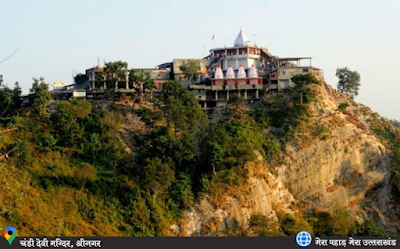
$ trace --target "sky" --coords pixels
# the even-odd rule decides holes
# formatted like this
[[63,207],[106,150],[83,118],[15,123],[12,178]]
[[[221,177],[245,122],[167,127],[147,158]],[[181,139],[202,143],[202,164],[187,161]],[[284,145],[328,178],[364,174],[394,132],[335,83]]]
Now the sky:
[[[128,62],[129,67],[152,68],[159,64],[170,61],[174,58],[200,58],[208,53],[215,43],[216,47],[232,46],[241,27],[251,42],[268,48],[272,54],[282,57],[313,56],[313,66],[323,69],[326,81],[334,87],[338,84],[334,71],[339,67],[347,67],[360,73],[361,77],[361,85],[359,93],[355,100],[370,107],[384,117],[400,120],[400,0],[293,0],[213,1],[205,0],[199,1],[177,0],[164,1],[108,0],[0,0],[0,61],[19,49],[17,53],[6,61],[0,64],[0,71],[9,87],[18,81],[26,94],[33,83],[32,78],[43,76],[50,85],[59,78],[67,83],[72,83],[72,75],[103,62],[122,60]],[[214,33],[215,41],[210,41]]]

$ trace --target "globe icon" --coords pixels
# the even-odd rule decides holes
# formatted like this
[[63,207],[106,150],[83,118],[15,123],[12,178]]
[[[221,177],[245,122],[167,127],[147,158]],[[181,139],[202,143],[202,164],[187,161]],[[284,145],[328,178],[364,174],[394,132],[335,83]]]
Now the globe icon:
[[306,247],[310,245],[312,241],[312,236],[306,231],[302,231],[297,234],[296,239],[297,244],[302,247]]

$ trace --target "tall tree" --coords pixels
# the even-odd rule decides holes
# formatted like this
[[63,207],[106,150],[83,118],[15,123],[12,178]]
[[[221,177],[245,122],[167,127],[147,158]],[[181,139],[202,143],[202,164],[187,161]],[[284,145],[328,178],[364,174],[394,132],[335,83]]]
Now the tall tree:
[[129,71],[129,77],[130,87],[135,90],[133,97],[133,109],[138,99],[142,99],[143,94],[146,90],[150,90],[154,89],[154,81],[151,77],[150,72],[140,69],[133,69]]
[[89,80],[88,76],[86,74],[78,73],[75,77],[74,75],[74,80],[75,84],[78,84],[79,85],[84,83]]
[[194,134],[204,125],[207,120],[207,116],[203,113],[199,104],[193,93],[184,89],[183,88],[180,82],[170,81],[163,84],[163,87],[161,95],[161,100],[164,104],[163,109],[164,114],[166,118],[168,126],[174,126],[175,138],[179,137],[178,136],[178,131],[184,130],[190,132]]
[[62,101],[57,103],[55,110],[50,117],[57,131],[59,131],[59,140],[62,145],[74,145],[74,143],[82,138],[83,134],[83,128],[79,125],[78,121],[84,118],[90,114],[92,110],[92,105],[86,100],[75,100],[69,101]]
[[300,105],[303,105],[303,97],[304,87],[309,84],[314,83],[319,83],[319,81],[315,76],[310,73],[307,74],[302,74],[294,75],[291,79],[296,85],[296,90],[297,88],[300,93]]
[[126,62],[121,61],[118,61],[114,62],[109,62],[105,64],[104,70],[102,73],[102,75],[106,82],[107,86],[107,88],[111,88],[114,89],[118,86],[119,82],[127,80],[126,79],[126,74],[128,71],[128,63]]
[[354,97],[358,95],[358,93],[360,85],[360,74],[356,71],[351,71],[349,68],[345,67],[343,68],[337,68],[336,73],[337,78],[338,77],[339,81],[337,85],[338,90],[343,93],[347,95],[353,99]]
[[167,163],[163,163],[161,159],[156,157],[157,158],[147,158],[144,162],[144,166],[141,173],[141,183],[145,189],[150,190],[153,198],[153,203],[155,203],[157,197],[161,195],[161,193],[166,193],[168,189],[172,183],[175,179],[174,172]]
[[32,87],[30,90],[30,95],[32,103],[32,107],[33,107],[35,111],[41,115],[45,114],[47,104],[51,101],[51,96],[49,92],[48,84],[45,82],[43,77],[38,78],[40,79],[34,78],[33,79],[34,83],[33,81]]
[[186,79],[191,80],[192,83],[198,79],[201,75],[201,69],[199,61],[190,59],[188,60],[183,62],[181,66],[179,68],[182,72],[184,75]]
[[14,88],[15,89],[11,89],[7,86],[3,84],[3,78],[1,74],[0,76],[0,118],[5,117],[12,115],[14,115],[20,106],[22,102],[21,99],[21,94],[22,92],[18,82],[15,83]]

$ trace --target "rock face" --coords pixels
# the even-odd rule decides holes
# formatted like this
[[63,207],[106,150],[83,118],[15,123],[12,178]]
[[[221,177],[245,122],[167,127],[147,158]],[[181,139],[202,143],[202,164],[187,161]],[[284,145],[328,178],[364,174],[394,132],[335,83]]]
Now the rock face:
[[345,113],[336,111],[337,107],[341,101],[351,101],[329,87],[328,86],[317,88],[318,95],[323,97],[319,102],[312,106],[311,112],[319,113],[310,120],[326,127],[326,139],[314,139],[309,146],[297,148],[289,145],[286,151],[287,156],[286,160],[287,166],[278,168],[279,176],[298,201],[312,201],[313,206],[328,208],[334,206],[348,207],[356,205],[364,201],[366,191],[376,188],[388,188],[390,177],[390,153],[370,129],[372,120],[371,112],[366,108],[353,102]]
[[[185,212],[181,221],[172,229],[173,233],[186,236],[196,236],[217,235],[235,226],[246,227],[251,213],[260,213],[276,219],[278,212],[292,213],[311,208],[317,208],[328,211],[338,207],[344,208],[359,218],[368,215],[373,218],[381,225],[390,228],[394,226],[390,209],[392,204],[390,199],[391,183],[390,152],[373,132],[372,127],[374,120],[374,115],[370,109],[353,101],[325,84],[321,86],[314,86],[316,92],[317,100],[309,106],[310,115],[307,126],[320,127],[320,131],[315,131],[316,135],[311,131],[296,134],[302,142],[289,144],[282,158],[285,163],[272,172],[259,154],[257,162],[249,163],[245,166],[249,172],[246,183],[239,195],[228,195],[214,204],[209,196],[203,196],[192,209]],[[351,105],[344,111],[338,111],[338,105],[343,102],[347,102]]]

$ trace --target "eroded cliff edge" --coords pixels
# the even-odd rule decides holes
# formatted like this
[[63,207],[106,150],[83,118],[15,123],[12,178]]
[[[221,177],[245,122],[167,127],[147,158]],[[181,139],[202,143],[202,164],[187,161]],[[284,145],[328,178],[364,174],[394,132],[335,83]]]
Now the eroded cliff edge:
[[[355,102],[324,83],[308,87],[315,93],[315,99],[307,107],[307,120],[296,127],[293,140],[286,144],[284,152],[280,155],[279,163],[274,165],[256,151],[257,159],[243,166],[247,176],[244,184],[239,187],[232,187],[217,196],[205,194],[199,197],[194,207],[184,212],[182,218],[170,229],[173,234],[186,236],[229,235],[230,230],[247,230],[251,214],[258,213],[278,222],[284,214],[300,215],[311,210],[316,210],[332,213],[339,209],[344,210],[358,222],[372,218],[380,227],[397,234],[398,228],[396,205],[392,195],[394,168],[393,153],[376,133],[376,126],[383,126],[398,133],[387,120],[372,112],[369,108]],[[348,107],[342,110],[337,109],[341,103],[349,103]]]

